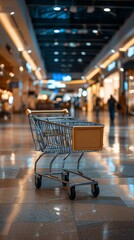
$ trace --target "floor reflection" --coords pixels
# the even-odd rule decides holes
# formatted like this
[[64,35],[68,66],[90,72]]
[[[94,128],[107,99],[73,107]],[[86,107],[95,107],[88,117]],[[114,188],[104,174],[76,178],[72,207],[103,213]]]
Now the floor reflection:
[[[98,181],[100,189],[100,193],[98,197],[93,199],[90,186],[80,186],[76,188],[76,199],[72,202],[68,197],[67,188],[63,187],[61,183],[47,179],[43,179],[41,188],[38,191],[35,187],[34,170],[34,164],[40,152],[35,152],[27,119],[25,115],[13,117],[13,122],[0,124],[0,143],[1,141],[0,155],[0,239],[5,240],[26,240],[38,238],[42,240],[46,239],[59,240],[69,239],[74,240],[107,240],[127,240],[134,239],[134,146],[134,117],[124,118],[120,118],[117,114],[114,125],[109,125],[109,117],[108,113],[100,112],[99,122],[105,124],[104,139],[104,149],[100,152],[91,152],[85,153],[80,165],[82,170],[86,171],[89,176]],[[78,112],[72,114],[81,119],[95,122],[96,118],[95,113]],[[76,161],[76,154],[72,154],[67,162],[69,168],[74,168]],[[41,165],[42,171],[44,166],[51,158],[50,154],[47,159],[42,160]],[[56,163],[56,168],[60,167],[61,163],[61,158],[59,157]],[[81,181],[79,178],[72,175],[70,178]]]

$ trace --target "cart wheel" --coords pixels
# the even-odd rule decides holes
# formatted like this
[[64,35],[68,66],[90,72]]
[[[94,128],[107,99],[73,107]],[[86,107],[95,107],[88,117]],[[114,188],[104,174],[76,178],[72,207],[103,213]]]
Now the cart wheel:
[[73,187],[70,187],[70,191],[69,191],[68,195],[70,199],[70,200],[74,200],[76,196],[75,186],[71,186]]
[[98,184],[92,184],[91,186],[91,190],[94,197],[97,197],[99,194],[99,188]]
[[[63,173],[61,174],[62,180],[69,182],[69,173]],[[63,186],[66,186],[68,184],[63,182],[62,181]]]
[[38,190],[41,186],[41,182],[42,178],[41,176],[35,176],[35,185]]

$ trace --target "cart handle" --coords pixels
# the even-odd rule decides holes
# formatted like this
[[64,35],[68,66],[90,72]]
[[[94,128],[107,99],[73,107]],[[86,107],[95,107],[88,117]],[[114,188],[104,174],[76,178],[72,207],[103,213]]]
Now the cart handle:
[[67,109],[57,110],[34,110],[26,109],[26,115],[34,114],[35,113],[40,113],[38,114],[43,113],[51,113],[49,114],[54,113],[60,113],[69,114],[68,110]]

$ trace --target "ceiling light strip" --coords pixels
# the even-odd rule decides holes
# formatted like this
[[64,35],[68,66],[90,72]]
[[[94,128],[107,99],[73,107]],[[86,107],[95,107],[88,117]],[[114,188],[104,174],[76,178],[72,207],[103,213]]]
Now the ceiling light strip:
[[64,81],[65,84],[68,85],[78,84],[82,84],[86,83],[86,80],[73,80],[69,82]]
[[21,39],[18,34],[16,30],[13,26],[13,22],[12,24],[8,14],[4,13],[0,13],[0,19],[1,23],[8,34],[17,48],[19,51],[19,49],[23,49],[24,51],[24,46],[21,40]]
[[86,76],[86,79],[91,80],[100,70],[100,68],[97,68],[95,69]]
[[123,44],[125,45],[118,49],[121,51],[125,51],[124,52],[128,50],[130,47],[134,45],[134,37],[132,38],[125,44]]
[[112,56],[111,56],[105,61],[101,64],[100,65],[101,68],[106,68],[110,63],[114,61],[118,58],[119,58],[120,55],[119,52],[114,53]]
[[25,50],[24,51],[25,47],[21,38],[19,35],[19,34],[15,28],[13,22],[11,22],[11,20],[10,16],[6,13],[0,13],[0,19],[1,23],[3,26],[5,30],[15,45],[18,50],[21,49],[22,51],[22,55],[25,60],[25,61],[29,63],[33,71],[35,71],[35,76],[36,74],[37,79],[42,79],[42,77],[41,73],[37,70],[36,71],[37,67],[34,62],[30,55]]
[[24,58],[30,65],[33,71],[35,71],[37,67],[36,66],[34,62],[27,52],[28,51],[24,51],[23,50],[22,55]]

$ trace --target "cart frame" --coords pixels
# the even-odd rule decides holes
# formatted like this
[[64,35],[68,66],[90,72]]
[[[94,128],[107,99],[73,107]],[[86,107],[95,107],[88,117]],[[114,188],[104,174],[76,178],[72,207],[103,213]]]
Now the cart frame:
[[[41,186],[42,181],[42,177],[46,177],[57,181],[62,182],[63,186],[66,186],[68,190],[68,195],[71,200],[75,199],[76,195],[75,187],[82,185],[91,185],[91,191],[93,196],[96,197],[99,195],[99,189],[98,182],[85,175],[80,169],[80,162],[85,152],[89,152],[98,151],[102,150],[103,144],[103,133],[104,125],[91,122],[84,121],[77,119],[73,118],[69,113],[67,109],[59,110],[33,110],[27,109],[26,114],[28,115],[31,132],[36,152],[37,151],[41,151],[41,153],[37,159],[36,159],[34,167],[35,183],[36,188],[39,189]],[[42,157],[50,153],[55,153],[51,160],[49,164],[48,172],[43,173],[43,174],[39,172],[37,167],[39,162]],[[81,153],[77,159],[77,166],[76,170],[66,169],[65,166],[66,159],[73,153]],[[61,171],[53,171],[53,164],[57,158],[61,154],[66,154],[62,159],[62,164]],[[87,182],[76,183],[69,181],[69,174],[74,174],[88,180]],[[58,114],[58,117],[54,116]],[[85,132],[86,134],[86,140],[85,137]],[[94,134],[96,135],[94,138]],[[60,177],[56,175],[62,176]]]

